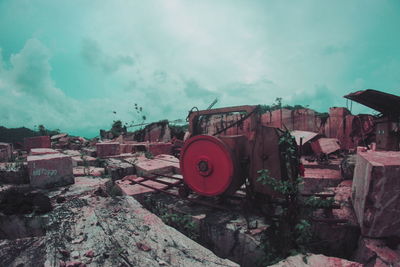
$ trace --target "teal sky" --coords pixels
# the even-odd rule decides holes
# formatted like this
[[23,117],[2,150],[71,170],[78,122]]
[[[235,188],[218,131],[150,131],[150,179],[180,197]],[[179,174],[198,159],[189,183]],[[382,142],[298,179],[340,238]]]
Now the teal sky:
[[[134,103],[139,103],[149,121],[184,118],[194,105],[204,110],[217,96],[219,101],[215,107],[249,104],[271,104],[276,97],[282,97],[284,104],[302,104],[324,112],[331,106],[346,106],[346,101],[342,96],[353,91],[371,88],[400,95],[400,1],[372,0],[299,1],[263,0],[258,1],[212,0],[167,0],[163,1],[105,0],[0,0],[0,125],[8,127],[32,127],[39,124],[84,136],[96,136],[100,128],[109,128],[113,120],[140,121],[134,110]],[[366,112],[370,110],[353,103],[353,113]]]

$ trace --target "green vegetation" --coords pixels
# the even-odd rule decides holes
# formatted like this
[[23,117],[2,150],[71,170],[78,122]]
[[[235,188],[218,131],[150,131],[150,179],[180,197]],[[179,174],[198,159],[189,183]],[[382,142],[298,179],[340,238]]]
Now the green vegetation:
[[117,137],[121,135],[122,134],[127,132],[127,130],[126,126],[123,126],[123,124],[121,120],[115,120],[117,121],[113,121],[112,127],[110,131],[113,135],[115,137]]
[[297,146],[293,138],[287,130],[281,137],[279,143],[282,159],[285,163],[284,170],[284,174],[282,180],[275,179],[271,177],[269,171],[264,169],[259,171],[259,177],[257,181],[268,186],[277,193],[282,202],[274,207],[275,213],[272,217],[270,214],[267,219],[271,225],[264,233],[262,244],[265,251],[265,256],[261,264],[266,265],[273,264],[289,256],[309,251],[309,246],[313,238],[312,231],[311,217],[314,210],[320,208],[326,208],[331,207],[333,203],[333,199],[329,199],[323,200],[317,197],[303,198],[300,195],[300,190],[303,180],[298,173],[299,160],[297,152]]

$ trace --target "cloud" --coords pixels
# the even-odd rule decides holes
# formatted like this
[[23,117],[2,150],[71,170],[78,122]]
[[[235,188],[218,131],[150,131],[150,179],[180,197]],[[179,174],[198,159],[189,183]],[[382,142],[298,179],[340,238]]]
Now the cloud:
[[82,43],[81,54],[83,59],[87,64],[91,66],[100,68],[104,73],[108,74],[112,73],[116,71],[120,68],[124,66],[134,66],[134,61],[133,57],[125,55],[121,55],[111,56],[103,52],[98,43],[91,39],[85,39]]
[[201,87],[196,81],[192,79],[185,82],[185,84],[184,91],[187,97],[196,99],[209,100],[214,98],[218,96],[218,93],[210,91],[206,89]]
[[278,97],[282,97],[284,103],[308,105],[324,112],[332,105],[342,106],[346,103],[342,96],[352,91],[371,88],[399,94],[400,80],[400,38],[397,27],[400,23],[400,5],[388,2],[342,1],[323,2],[311,1],[287,4],[280,1],[182,1],[178,0],[158,1],[100,0],[95,2],[81,1],[77,10],[76,4],[65,1],[38,0],[37,2],[3,0],[0,4],[0,46],[3,50],[0,60],[0,124],[7,126],[32,126],[39,123],[84,135],[96,135],[99,128],[109,127],[113,119],[128,121],[137,120],[132,105],[137,102],[150,120],[185,118],[188,110],[195,106],[205,109],[216,97],[220,100],[215,107],[249,104],[270,104]]

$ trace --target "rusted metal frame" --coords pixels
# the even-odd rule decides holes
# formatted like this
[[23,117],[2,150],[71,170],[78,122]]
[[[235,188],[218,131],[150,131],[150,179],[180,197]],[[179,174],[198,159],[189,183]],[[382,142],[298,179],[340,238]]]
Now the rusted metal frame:
[[[171,192],[169,192],[164,189],[161,189],[142,183],[147,180],[153,180],[151,179],[145,179],[144,181],[138,182],[140,181],[129,180],[130,182],[134,184],[138,184],[145,187],[152,189],[156,191],[162,192],[167,194],[170,195],[179,197],[178,195]],[[158,180],[157,182],[159,182]]]
[[[183,182],[181,181],[178,183],[172,183],[156,179],[159,177],[152,177],[144,176],[140,176],[145,179],[144,180],[144,181],[151,180],[165,185],[170,186],[167,189],[171,187],[174,187],[179,185]],[[134,182],[136,182],[135,180]]]
[[155,173],[151,173],[151,175],[160,176],[173,179],[182,181],[183,179],[184,178],[180,178],[168,175]]
[[192,112],[189,116],[189,133],[192,134],[194,133],[194,126],[197,122],[199,116],[206,115],[211,115],[227,113],[234,112],[238,112],[245,111],[246,113],[250,113],[254,111],[257,107],[258,106],[254,106],[244,105],[245,106],[228,107],[208,110],[204,110],[195,112]]
[[[205,206],[212,207],[210,208],[215,208],[227,211],[227,210],[231,210],[227,208],[219,205],[213,204],[208,203],[197,199],[189,198],[183,198],[181,197],[177,194],[170,192],[166,191],[167,187],[166,189],[161,189],[148,185],[142,183],[143,181],[141,182],[130,180],[130,182],[152,189],[156,191],[164,193],[169,195],[187,200],[191,202]],[[171,185],[177,186],[177,184],[173,184]],[[148,180],[154,180],[150,178],[149,178]],[[155,181],[160,182],[162,181],[158,181],[154,179]],[[143,178],[147,179],[144,177],[143,177]]]
[[[214,136],[219,134],[236,125],[242,122],[248,118],[253,115],[256,110],[255,109],[249,113],[245,114],[247,115],[245,116],[231,124],[213,134]],[[254,123],[253,121],[252,123]]]

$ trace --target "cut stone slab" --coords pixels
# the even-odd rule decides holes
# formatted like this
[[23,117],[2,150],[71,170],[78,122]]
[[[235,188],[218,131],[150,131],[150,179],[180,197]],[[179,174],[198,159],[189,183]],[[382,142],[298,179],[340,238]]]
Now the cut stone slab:
[[178,161],[175,157],[168,155],[160,155],[158,156],[153,159],[141,158],[137,158],[137,160],[135,164],[138,176],[156,174],[178,173],[179,167],[179,159]]
[[99,177],[104,175],[105,173],[105,169],[103,168],[88,166],[90,167],[78,166],[77,167],[73,167],[73,174],[75,177],[80,176],[94,176]]
[[384,151],[371,151],[357,154],[356,164],[354,174],[352,190],[352,196],[354,209],[363,235],[369,237],[377,237],[400,236],[400,181],[399,177],[400,173],[400,152]]
[[96,158],[84,155],[82,156],[73,156],[72,159],[73,165],[74,167],[79,166],[95,166],[97,165],[97,161]]
[[128,163],[121,160],[111,158],[107,158],[105,164],[106,164],[106,168],[107,174],[111,175],[111,176],[113,180],[117,180],[129,175],[132,175],[136,173],[136,170],[133,164]]
[[335,138],[320,138],[315,141],[311,143],[312,150],[313,150],[315,154],[319,155],[320,154],[324,154],[328,155],[339,150],[340,150],[339,140]]
[[30,178],[30,183],[33,187],[46,188],[61,186],[70,184],[74,183],[74,179],[72,165],[72,160],[69,156],[62,154],[44,154],[46,155],[29,156],[27,157],[29,178]]
[[63,133],[59,134],[51,136],[51,141],[56,141],[60,139],[61,138],[66,137],[69,135],[66,133]]
[[89,148],[82,148],[81,152],[86,155],[88,156],[95,157],[96,157],[96,148],[92,147],[94,148],[91,147]]
[[80,151],[76,150],[75,150],[67,149],[69,150],[64,150],[61,152],[67,155],[72,157],[76,156],[80,156],[81,155]]
[[298,255],[289,257],[283,260],[278,263],[270,266],[273,267],[319,267],[323,266],[324,267],[361,267],[364,265],[359,263],[339,258],[331,257],[319,254],[318,255],[312,254],[303,255],[299,253]]
[[170,163],[170,164],[173,168],[173,172],[176,174],[181,174],[180,169],[180,163],[179,159],[174,156],[165,154],[162,154],[155,156],[154,159]]
[[149,152],[154,156],[161,154],[171,154],[172,150],[172,143],[167,143],[157,142],[155,143],[149,143],[148,146],[148,152]]
[[56,150],[48,148],[33,148],[31,149],[29,154],[32,155],[36,155],[53,154],[58,154],[60,153]]
[[98,143],[96,144],[96,148],[97,156],[101,158],[108,156],[112,156],[120,154],[120,144],[117,142],[110,142],[108,143]]
[[34,137],[26,138],[24,140],[24,146],[25,150],[30,151],[30,149],[35,148],[51,148],[51,144],[50,137],[48,136],[36,136],[38,137]]
[[329,169],[307,168],[305,168],[305,177],[303,178],[304,184],[302,188],[302,193],[314,193],[322,191],[328,187],[334,187],[340,184],[343,179],[339,170]]

